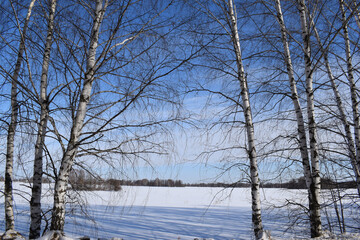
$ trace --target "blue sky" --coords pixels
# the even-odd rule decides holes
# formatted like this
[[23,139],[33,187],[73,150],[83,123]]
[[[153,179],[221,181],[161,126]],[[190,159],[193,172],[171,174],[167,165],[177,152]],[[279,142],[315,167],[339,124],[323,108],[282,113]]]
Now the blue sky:
[[[126,174],[122,175],[118,173],[117,177],[146,178],[169,178],[180,179],[185,182],[214,181],[221,172],[222,168],[238,163],[247,164],[246,152],[242,149],[246,144],[246,134],[242,125],[239,121],[243,119],[242,114],[238,109],[230,114],[223,110],[232,105],[217,96],[211,98],[211,104],[204,108],[208,100],[208,93],[193,94],[186,95],[184,104],[185,114],[193,116],[192,123],[198,127],[185,123],[179,123],[182,129],[169,124],[168,128],[174,142],[173,150],[166,156],[151,155],[146,156],[154,168],[148,166],[140,161],[135,164],[135,168],[129,167],[126,162],[119,171]],[[92,100],[100,101],[106,101],[125,96],[129,90],[127,84],[132,85],[133,89],[137,89],[132,79],[141,80],[145,79],[155,71],[155,75],[160,75],[181,61],[181,58],[190,53],[189,47],[182,49],[182,45],[177,46],[175,42],[170,41],[154,50],[152,55],[141,57],[128,66],[102,79],[94,89],[106,91],[114,90],[113,94],[106,94]],[[264,174],[264,178],[272,178],[271,173],[281,165],[286,165],[286,155],[280,160],[273,156],[268,158],[261,155],[270,147],[265,145],[279,135],[290,136],[296,131],[294,124],[290,121],[282,121],[280,125],[275,121],[260,122],[255,125],[255,133],[257,137],[260,169]],[[224,85],[230,96],[238,95],[238,82],[222,73],[215,74],[208,68],[190,72],[186,68],[181,72],[177,72],[159,80],[164,95],[159,97],[167,100],[167,86],[179,84],[182,79],[188,78],[195,84],[195,79],[213,90],[221,90]],[[143,120],[147,121],[153,117],[167,117],[171,107],[157,105],[158,102],[149,97],[151,106],[147,105],[141,106],[121,116],[118,123],[137,123]],[[249,74],[249,81],[260,82],[264,76],[261,67],[270,63],[256,60],[245,60],[246,70]],[[31,170],[32,155],[31,154],[33,141],[21,142],[22,136],[18,134],[18,146],[22,144],[19,151],[27,157],[21,161]],[[219,57],[226,57],[225,61],[229,60],[229,65],[236,69],[235,65],[231,61],[233,57],[229,37],[219,39],[224,49],[219,48]],[[222,114],[227,114],[234,119],[236,124],[224,124],[222,128],[215,126],[209,131],[205,131],[205,123],[210,124],[219,120]],[[64,111],[61,116],[56,116],[59,121],[59,129],[66,137],[70,130],[69,111]],[[239,168],[235,167],[227,174],[221,175],[219,180],[228,182],[235,181],[243,177],[244,173]],[[251,104],[260,110],[267,99],[258,94]],[[271,101],[267,108],[269,115],[263,114],[253,120],[257,121],[268,118],[276,111]],[[52,70],[52,85],[57,86],[57,80],[65,76],[61,71]],[[219,148],[229,148],[235,146],[235,149],[206,155],[201,153]],[[251,48],[252,44],[244,45],[244,56],[250,55],[259,50]],[[288,140],[279,140],[278,146],[294,146],[294,140]],[[59,96],[55,101],[57,105],[67,106],[66,97]],[[153,62],[164,61],[162,67],[156,72],[152,67]],[[49,149],[56,151],[59,146],[48,139]],[[122,105],[107,112],[103,115],[112,116]],[[119,134],[125,132],[117,131],[111,140],[125,138]],[[176,6],[163,17],[168,17],[176,13]],[[299,156],[297,150],[288,155],[296,160]],[[171,48],[175,46],[175,51],[159,51],[165,46]],[[130,137],[136,136],[137,131],[132,129],[127,132]],[[81,72],[74,66],[74,74],[80,78]],[[205,63],[212,67],[220,63],[216,61]],[[132,57],[131,51],[124,53],[123,57]],[[72,89],[76,93],[78,84],[74,82]],[[196,59],[197,63],[202,63],[209,59]],[[53,156],[58,160],[61,156],[60,151]],[[188,39],[184,38],[179,41],[183,45]],[[139,44],[134,47],[135,51],[140,51]],[[1,90],[8,93],[8,85]],[[1,108],[3,113],[6,104],[2,103]],[[118,79],[107,86],[106,81],[112,81]],[[23,169],[19,165],[18,169],[19,175]],[[143,39],[140,43],[151,44]],[[290,113],[286,118],[290,119],[293,117]],[[96,128],[96,122],[89,126]],[[288,90],[288,87],[281,82],[283,87]],[[167,140],[159,137],[159,142]],[[40,67],[34,67],[38,72],[40,71]],[[250,82],[250,91],[254,91]],[[66,77],[72,78],[68,72]],[[213,50],[219,47],[215,44]],[[108,66],[104,65],[104,72]],[[38,85],[38,78],[34,79]],[[286,80],[286,76],[280,80]],[[101,169],[102,166],[95,166]],[[167,30],[167,25],[163,30]],[[119,41],[124,41],[123,37]],[[153,94],[150,90],[148,94]],[[246,27],[242,30],[247,31]],[[3,102],[9,103],[2,99]]]

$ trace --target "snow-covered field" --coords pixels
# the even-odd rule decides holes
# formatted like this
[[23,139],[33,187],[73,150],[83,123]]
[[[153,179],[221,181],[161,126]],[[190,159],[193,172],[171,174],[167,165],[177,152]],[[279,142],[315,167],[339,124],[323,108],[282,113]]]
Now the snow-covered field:
[[[252,239],[250,189],[239,188],[235,189],[207,188],[186,187],[182,188],[152,187],[130,187],[125,186],[120,192],[84,192],[80,193],[84,202],[80,204],[73,203],[68,205],[68,214],[65,229],[67,236],[74,237],[88,236],[92,238],[111,238],[115,237],[134,240],[139,239],[189,239],[200,238],[227,239]],[[272,237],[276,239],[288,239],[295,238],[299,239],[308,237],[309,228],[306,222],[289,229],[289,223],[296,218],[305,218],[304,213],[290,208],[274,209],[273,205],[278,206],[285,204],[289,198],[306,205],[306,195],[304,191],[279,189],[264,189],[262,193],[263,205],[263,217],[264,227],[271,232]],[[28,199],[30,190],[16,182],[15,188],[20,189],[15,196],[16,210],[16,230],[27,236],[29,224],[29,214]],[[346,212],[348,220],[353,222],[354,226],[360,222],[350,220],[353,218],[359,220],[360,212],[358,208]],[[44,198],[43,206],[51,206],[52,198]],[[4,211],[0,211],[0,220],[4,218]],[[4,221],[2,220],[0,232],[4,230]],[[4,198],[1,198],[1,206],[3,207]],[[86,210],[83,205],[87,205]],[[350,190],[349,193],[355,192]]]

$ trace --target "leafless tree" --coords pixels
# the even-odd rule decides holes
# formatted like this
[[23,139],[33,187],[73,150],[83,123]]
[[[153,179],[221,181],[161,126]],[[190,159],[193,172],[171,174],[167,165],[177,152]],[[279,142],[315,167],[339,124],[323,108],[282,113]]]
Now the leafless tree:
[[42,218],[41,205],[42,181],[43,167],[43,159],[45,139],[47,128],[47,124],[49,116],[48,96],[47,92],[48,82],[48,77],[50,57],[51,47],[53,40],[54,19],[56,6],[56,0],[52,0],[50,3],[50,8],[48,16],[48,27],[44,50],[41,77],[40,91],[40,95],[39,102],[41,111],[40,112],[40,121],[38,126],[37,139],[35,145],[35,153],[33,175],[32,195],[30,203],[30,207],[31,221],[30,225],[29,238],[31,239],[40,238],[41,222]]
[[[166,125],[174,121],[181,121],[181,118],[173,107],[161,107],[162,102],[175,106],[177,101],[172,102],[171,98],[176,96],[172,85],[176,83],[167,77],[173,74],[175,70],[186,64],[199,50],[194,48],[184,52],[177,52],[184,43],[178,42],[180,46],[172,48],[175,44],[170,43],[168,38],[184,23],[181,22],[174,24],[170,15],[162,17],[162,13],[172,6],[172,1],[167,2],[127,1],[123,2],[105,1],[98,0],[93,7],[93,3],[77,5],[89,13],[93,23],[86,22],[82,27],[72,25],[75,35],[67,29],[59,30],[59,37],[55,41],[58,46],[57,54],[61,63],[66,69],[63,76],[64,80],[64,86],[57,97],[65,97],[67,106],[63,108],[57,106],[60,117],[53,114],[54,121],[50,118],[51,126],[50,135],[57,140],[62,152],[59,170],[56,166],[58,162],[54,159],[49,163],[53,169],[56,182],[51,225],[50,229],[63,231],[64,227],[66,197],[69,175],[73,166],[92,171],[89,162],[93,160],[102,165],[108,165],[120,169],[124,163],[120,160],[128,158],[134,161],[147,160],[143,155],[150,154],[163,154],[165,143],[158,140],[158,136],[166,131]],[[91,34],[86,34],[86,27],[91,25]],[[120,159],[116,163],[111,160],[115,158]],[[80,21],[85,21],[81,14]]]
[[[313,76],[320,71],[322,60],[324,58],[324,66],[329,77],[329,80],[325,78],[321,77],[317,81],[317,90],[321,89],[329,81],[336,97],[335,102],[340,115],[339,119],[344,124],[346,137],[346,142],[351,142],[351,134],[346,119],[345,113],[335,79],[332,73],[328,56],[328,52],[340,32],[334,26],[334,20],[337,16],[333,15],[332,20],[325,18],[325,9],[333,3],[329,1],[327,7],[327,2],[318,1],[312,2],[301,1],[287,2],[289,5],[296,6],[299,10],[301,21],[301,39],[296,37],[296,32],[287,28],[285,24],[280,1],[275,1],[276,17],[281,29],[281,37],[284,50],[282,54],[286,65],[286,72],[288,76],[291,90],[291,97],[296,114],[298,129],[299,148],[301,155],[304,175],[307,180],[307,184],[309,191],[309,205],[311,229],[311,236],[317,236],[321,235],[320,205],[320,163],[319,159],[324,157],[323,152],[336,155],[340,153],[331,144],[332,140],[326,138],[325,142],[320,142],[318,137],[317,131],[321,128],[322,134],[326,131],[342,135],[342,133],[337,131],[336,126],[327,126],[323,124],[328,121],[323,119],[333,119],[332,116],[339,116],[335,113],[330,113],[331,106],[329,102],[321,102],[321,91],[317,100],[314,99]],[[306,91],[301,94],[306,96],[306,101],[302,100],[297,90],[296,75],[295,68],[299,69],[299,66],[303,66],[305,71],[305,81],[304,85]],[[303,52],[305,63],[293,66],[292,60],[289,39]],[[319,127],[315,123],[315,111],[322,115],[322,122]],[[347,145],[350,161],[355,156],[352,152],[351,145]],[[307,103],[305,115],[301,106],[302,101]],[[319,34],[316,25],[322,28],[323,36]],[[318,44],[314,44],[311,40],[314,35]],[[350,18],[343,18],[343,26]],[[321,106],[325,106],[330,110],[323,113],[324,108]],[[262,1],[267,6],[272,4],[268,1]],[[295,56],[299,54],[298,52],[293,52]],[[331,30],[325,29],[330,25]],[[272,10],[268,7],[268,10],[271,14]],[[298,81],[300,86],[303,81]],[[309,140],[306,135],[308,130]],[[303,117],[307,116],[307,122]],[[321,146],[321,154],[318,146]],[[343,167],[339,161],[339,166]],[[312,7],[311,11],[308,7]],[[325,144],[329,144],[326,148]]]
[[[349,36],[348,29],[347,19],[343,0],[339,1],[341,12],[341,16],[343,35],[344,40],[345,44],[346,62],[346,76],[348,80],[350,89],[351,97],[351,101],[353,117],[354,131],[353,129],[354,134],[354,138],[356,151],[356,165],[353,161],[353,167],[358,184],[359,183],[360,154],[360,119],[358,107],[359,102],[357,98],[357,93],[358,89],[357,89],[354,77],[354,66],[353,68],[351,49]],[[353,144],[352,141],[347,144]],[[359,192],[360,195],[360,189]]]
[[94,9],[94,16],[93,25],[90,36],[90,44],[87,55],[86,70],[84,82],[80,97],[80,101],[78,105],[75,119],[70,136],[70,139],[67,148],[61,161],[61,165],[58,176],[56,180],[54,196],[54,203],[52,215],[51,230],[59,230],[63,231],[65,222],[65,197],[68,181],[68,179],[72,166],[77,150],[77,146],[84,121],[86,113],[86,109],[89,102],[92,86],[95,78],[94,78],[96,59],[96,53],[98,45],[100,28],[103,20],[106,9],[108,5],[108,1],[105,2],[98,0]]
[[19,75],[23,61],[23,57],[25,49],[25,39],[27,30],[35,0],[32,0],[29,5],[25,21],[23,26],[21,26],[19,18],[21,17],[17,15],[12,1],[10,2],[16,21],[16,26],[19,32],[20,43],[17,52],[17,58],[13,72],[9,74],[11,78],[11,118],[10,122],[8,126],[7,143],[6,161],[5,180],[5,213],[6,231],[10,231],[14,230],[15,226],[14,220],[13,199],[12,183],[13,179],[13,172],[14,150],[14,143],[16,128],[18,122],[18,118],[19,106],[17,98],[18,92],[18,87]]
[[[323,41],[315,25],[313,18],[309,14],[309,18],[311,22],[313,30],[315,36],[321,52],[324,60],[324,64],[326,68],[326,71],[328,75],[334,95],[337,108],[338,109],[339,117],[343,125],[345,133],[344,136],[348,150],[349,157],[358,187],[358,192],[360,196],[360,174],[359,167],[357,163],[357,154],[355,150],[354,142],[351,131],[351,128],[341,96],[336,79],[333,73],[328,54],[328,46],[325,46]],[[345,15],[344,9],[343,2],[340,2],[341,14],[342,24],[344,25],[343,30],[346,27],[348,20]],[[348,37],[347,30],[344,30],[344,38]],[[349,49],[349,41],[345,41],[346,45],[346,49]],[[347,56],[350,56],[350,63],[351,61],[351,56],[347,54]],[[350,73],[349,77],[353,75]],[[338,33],[339,31],[335,32]]]
[[[309,128],[310,149],[308,146],[306,123],[304,117],[303,110],[300,103],[300,99],[295,78],[294,67],[292,61],[288,38],[289,31],[286,27],[283,15],[280,0],[275,0],[276,18],[281,30],[281,37],[283,48],[283,57],[286,67],[286,72],[288,76],[291,93],[291,98],[296,115],[297,127],[297,133],[299,141],[299,148],[302,160],[303,172],[308,190],[309,206],[310,215],[311,235],[313,237],[321,236],[320,200],[320,178],[317,139],[314,112],[314,106],[312,80],[312,76],[313,72],[310,45],[310,30],[307,21],[304,1],[297,1],[298,7],[300,12],[303,42],[304,57],[305,61],[307,105],[307,113]],[[272,10],[268,8],[271,13]]]
[[[258,168],[255,137],[252,110],[252,106],[250,103],[250,94],[247,77],[247,73],[244,66],[238,22],[238,13],[234,0],[224,1],[214,1],[208,3],[199,1],[193,6],[214,22],[209,22],[206,18],[202,19],[207,27],[212,27],[217,25],[219,28],[214,27],[211,33],[205,31],[204,35],[214,37],[211,46],[207,47],[204,54],[204,61],[213,59],[214,63],[201,63],[197,66],[208,68],[215,72],[221,72],[227,77],[235,80],[234,85],[230,84],[234,89],[228,89],[234,96],[225,91],[219,90],[213,90],[201,84],[195,86],[193,91],[206,92],[224,99],[231,105],[236,107],[233,111],[238,111],[243,113],[243,120],[239,119],[239,116],[234,116],[232,127],[241,121],[244,125],[246,134],[246,158],[249,163],[248,170],[250,173],[250,177],[252,201],[252,222],[256,239],[268,239],[269,237],[266,231],[264,231],[261,215],[260,188],[260,182]],[[224,42],[222,46],[217,39],[223,38],[231,42],[230,47]],[[228,61],[219,57],[226,53],[232,54]],[[229,147],[221,150],[217,149],[213,151],[231,150]],[[231,115],[235,112],[229,113],[221,113],[227,116]],[[220,79],[213,82],[218,82],[217,85],[221,85]],[[231,66],[232,61],[236,67]],[[238,155],[238,161],[242,157]],[[217,122],[218,118],[212,120]]]
[[228,9],[227,12],[229,16],[230,25],[231,33],[231,39],[233,43],[234,47],[234,51],[236,55],[236,60],[238,71],[238,79],[240,84],[240,88],[242,101],[242,107],[244,112],[245,124],[247,133],[248,143],[248,155],[250,163],[251,182],[252,196],[252,219],[254,227],[254,231],[256,239],[266,239],[267,237],[265,231],[264,233],[261,217],[260,189],[260,182],[258,174],[258,168],[256,155],[255,142],[254,129],[252,117],[250,101],[249,94],[248,85],[244,68],[242,61],[242,56],[239,36],[237,22],[236,9],[232,0],[229,0],[227,4]]
[[314,70],[311,55],[312,57],[310,35],[311,28],[309,23],[308,25],[308,17],[306,13],[306,6],[304,0],[298,1],[298,6],[300,13],[303,44],[305,66],[306,84],[307,110],[310,152],[311,168],[307,174],[304,170],[304,176],[311,175],[310,179],[307,177],[309,191],[309,205],[310,211],[311,233],[311,237],[317,237],[322,235],[320,208],[320,170],[318,146],[316,122],[315,121],[314,96],[313,81],[313,76]]

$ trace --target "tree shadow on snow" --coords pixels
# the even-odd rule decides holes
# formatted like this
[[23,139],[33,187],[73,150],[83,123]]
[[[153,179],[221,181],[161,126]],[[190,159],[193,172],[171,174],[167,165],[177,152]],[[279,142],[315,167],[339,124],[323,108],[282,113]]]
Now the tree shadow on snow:
[[141,240],[156,239],[194,239],[195,237],[202,238],[227,239],[251,239],[252,234],[251,225],[251,211],[247,208],[228,208],[224,207],[204,208],[153,207],[151,206],[114,207],[98,206],[92,206],[92,217],[96,220],[96,224],[90,222],[85,218],[80,216],[76,217],[76,223],[71,220],[66,223],[65,229],[68,234],[77,236],[84,235],[94,238],[107,238],[118,237],[126,239],[137,239]]

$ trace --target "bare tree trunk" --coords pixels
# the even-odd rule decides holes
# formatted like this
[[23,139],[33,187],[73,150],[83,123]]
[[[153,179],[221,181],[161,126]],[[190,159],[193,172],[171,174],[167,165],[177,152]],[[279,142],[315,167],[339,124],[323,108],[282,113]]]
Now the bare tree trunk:
[[49,66],[52,41],[54,25],[54,19],[56,4],[56,0],[51,1],[50,11],[48,19],[48,25],[47,36],[45,44],[45,48],[43,58],[40,91],[40,97],[39,101],[41,108],[40,118],[40,122],[38,128],[37,138],[35,146],[35,151],[33,179],[32,194],[30,205],[31,221],[30,225],[29,238],[31,239],[40,238],[41,222],[42,218],[41,213],[41,196],[42,190],[43,158],[43,151],[48,119],[49,115],[48,104],[47,87],[48,83],[47,79]]
[[55,186],[54,201],[51,225],[50,230],[56,230],[63,231],[65,220],[65,196],[67,188],[69,174],[71,170],[78,148],[78,142],[82,129],[86,113],[87,106],[90,100],[90,96],[94,79],[96,59],[96,52],[98,44],[99,31],[108,2],[107,0],[105,2],[103,7],[103,0],[97,0],[94,13],[94,20],[90,40],[90,44],[87,56],[87,61],[86,72],[82,92],[81,90],[80,100],[71,132],[69,143],[62,159],[58,177]]
[[292,99],[296,115],[298,131],[298,135],[300,144],[300,150],[302,161],[303,171],[308,189],[310,186],[312,181],[311,174],[310,162],[308,154],[307,140],[305,127],[305,123],[301,107],[296,84],[289,46],[287,38],[287,32],[283,17],[280,0],[275,0],[276,4],[277,13],[278,13],[277,19],[279,23],[281,30],[281,37],[283,44],[285,61],[287,69],[287,73],[289,78],[289,82],[291,91],[291,99]]
[[314,23],[311,18],[311,23],[313,27],[316,38],[324,59],[324,61],[331,84],[335,98],[336,104],[339,112],[340,118],[343,124],[345,132],[345,138],[347,142],[347,145],[350,159],[355,176],[359,197],[360,195],[360,173],[359,168],[357,164],[357,155],[356,153],[349,122],[348,122],[346,114],[343,105],[340,94],[337,87],[328,58],[327,50],[324,49],[321,39]]
[[18,115],[19,107],[17,100],[18,89],[17,84],[19,73],[21,69],[21,64],[23,60],[23,54],[25,50],[25,40],[26,32],[34,4],[36,0],[32,0],[29,6],[22,32],[20,29],[20,25],[19,21],[18,24],[20,35],[20,42],[17,59],[12,77],[11,98],[11,118],[10,123],[8,128],[7,143],[6,163],[5,176],[5,189],[4,193],[5,197],[5,213],[6,231],[10,230],[14,230],[14,223],[13,200],[13,191],[12,187],[13,171],[14,145],[14,141],[16,128],[18,119]]
[[350,47],[350,41],[348,32],[348,28],[346,20],[346,15],[344,7],[344,0],[339,0],[341,11],[341,17],[343,24],[343,36],[345,43],[346,58],[347,66],[347,77],[349,84],[350,88],[352,108],[353,117],[354,131],[355,143],[356,151],[355,149],[356,157],[356,164],[358,171],[360,168],[360,123],[358,105],[359,103],[357,97],[357,91],[355,82],[354,77],[351,52]]
[[304,56],[305,63],[306,83],[307,107],[308,122],[310,151],[311,163],[312,183],[310,186],[310,194],[311,200],[309,204],[310,210],[311,237],[318,237],[322,235],[321,223],[320,202],[320,191],[321,187],[320,182],[320,173],[319,158],[317,138],[317,134],[315,118],[314,107],[313,79],[313,70],[311,60],[310,35],[309,28],[307,22],[305,0],[299,0],[299,7],[301,22]]
[[[309,154],[307,148],[307,142],[304,118],[301,108],[296,85],[290,51],[287,36],[286,28],[283,17],[280,0],[275,0],[277,13],[277,17],[281,30],[281,38],[283,43],[285,60],[292,95],[291,96],[296,113],[298,129],[298,135],[300,143],[300,149],[302,160],[303,170],[308,190],[309,208],[310,214],[311,236],[313,237],[321,235],[321,230],[320,207],[319,201],[320,193],[320,181],[316,136],[316,127],[314,117],[314,109],[312,85],[312,73],[310,57],[310,50],[308,45],[304,46],[307,51],[305,55],[306,65],[306,76],[308,99],[307,98],[308,106],[309,132],[311,155],[311,162],[310,164]],[[304,31],[304,27],[307,28],[305,15],[301,15],[303,32],[303,37],[307,42],[309,39],[308,31]]]
[[231,24],[231,36],[234,48],[236,54],[236,58],[238,73],[238,78],[240,85],[242,102],[248,140],[248,156],[250,161],[250,165],[252,204],[252,221],[255,235],[256,239],[266,239],[266,235],[264,231],[261,216],[260,186],[260,182],[258,174],[258,169],[256,151],[255,144],[254,129],[251,110],[247,81],[242,61],[242,56],[239,37],[237,26],[237,20],[233,0],[229,0],[228,2],[230,22]]

